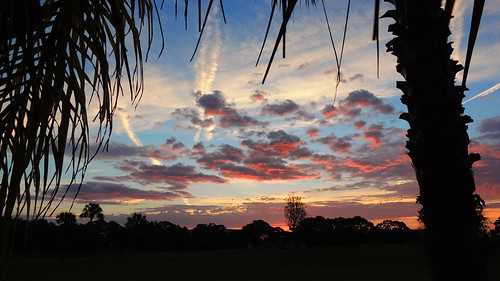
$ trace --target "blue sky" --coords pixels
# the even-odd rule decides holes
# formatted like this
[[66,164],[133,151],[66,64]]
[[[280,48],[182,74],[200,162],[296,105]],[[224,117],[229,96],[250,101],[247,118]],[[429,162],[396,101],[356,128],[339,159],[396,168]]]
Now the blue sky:
[[[166,220],[192,228],[198,223],[216,222],[231,228],[239,228],[255,219],[263,219],[276,226],[284,226],[284,198],[291,193],[304,197],[309,215],[331,217],[359,215],[376,222],[386,219],[402,220],[412,227],[417,227],[416,215],[419,207],[415,202],[418,190],[411,164],[404,147],[407,124],[397,117],[405,110],[399,99],[401,94],[394,82],[402,79],[395,71],[395,57],[385,52],[384,44],[392,37],[386,30],[390,20],[381,20],[380,78],[376,73],[376,45],[371,39],[373,16],[373,1],[354,1],[351,10],[341,73],[342,81],[335,96],[336,67],[321,7],[298,7],[287,31],[287,58],[276,57],[265,85],[261,83],[277,30],[274,25],[259,65],[255,67],[270,11],[270,1],[224,1],[228,23],[224,25],[217,1],[210,15],[200,47],[193,61],[189,62],[197,40],[197,17],[193,3],[188,20],[189,28],[185,31],[182,17],[183,1],[179,1],[179,20],[174,19],[173,1],[166,1],[161,13],[166,40],[166,49],[158,61],[159,41],[155,44],[145,69],[145,93],[137,107],[124,96],[119,102],[108,152],[99,154],[89,167],[81,191],[72,210],[77,213],[88,202],[99,202],[108,218],[122,222],[133,212],[144,213],[150,220]],[[486,215],[492,218],[500,217],[500,190],[498,166],[500,155],[500,91],[493,90],[485,96],[466,103],[466,113],[476,121],[469,126],[472,143],[470,152],[480,152],[484,159],[475,165],[475,172],[478,191],[487,201]],[[500,18],[500,2],[488,0],[469,74],[467,99],[494,87],[500,82]],[[452,24],[455,58],[464,61],[471,9],[469,1],[459,1]],[[347,1],[325,1],[337,48],[340,48]],[[58,211],[68,210],[70,202],[66,201]],[[391,7],[384,5],[382,11]]]

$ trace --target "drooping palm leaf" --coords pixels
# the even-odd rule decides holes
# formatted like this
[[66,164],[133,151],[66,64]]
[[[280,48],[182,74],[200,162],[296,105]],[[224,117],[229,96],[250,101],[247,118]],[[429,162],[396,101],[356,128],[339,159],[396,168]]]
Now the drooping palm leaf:
[[[54,211],[53,200],[62,198],[59,189],[65,171],[69,172],[70,184],[81,182],[87,166],[94,154],[89,148],[91,144],[89,119],[98,120],[97,141],[98,150],[105,148],[112,128],[112,119],[119,97],[128,92],[132,102],[137,103],[143,92],[143,73],[142,66],[148,55],[155,29],[155,16],[159,19],[156,3],[150,0],[130,0],[126,1],[110,0],[78,1],[49,0],[40,2],[29,0],[0,1],[0,24],[3,30],[0,35],[0,168],[2,175],[0,190],[0,216],[6,218],[23,213],[35,218],[44,216]],[[143,52],[140,39],[143,28],[147,35],[147,50]],[[97,115],[89,116],[89,108],[97,107]],[[66,167],[64,160],[68,155],[70,160]]]

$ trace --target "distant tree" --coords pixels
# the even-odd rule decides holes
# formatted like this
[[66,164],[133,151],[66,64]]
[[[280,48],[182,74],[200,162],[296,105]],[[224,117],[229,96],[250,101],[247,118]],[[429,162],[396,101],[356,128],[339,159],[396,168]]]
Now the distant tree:
[[97,216],[98,220],[104,220],[104,217],[102,208],[96,203],[90,203],[84,206],[81,215],[80,213],[80,218],[89,218],[89,221],[91,224],[95,216],[96,218]]
[[222,248],[226,238],[226,227],[223,225],[218,225],[214,223],[210,223],[206,224],[199,224],[192,230],[192,234],[193,242],[196,248],[206,250],[218,249]]
[[152,240],[153,245],[155,249],[168,250],[179,250],[186,249],[188,245],[189,239],[189,232],[186,227],[182,227],[176,224],[167,221],[163,221],[157,222],[155,221],[151,223],[151,230],[148,234],[148,238]]
[[65,226],[76,225],[76,217],[73,213],[69,212],[62,212],[56,216],[56,223],[60,225]]
[[301,235],[304,243],[309,246],[322,246],[327,245],[333,242],[333,221],[332,219],[328,219],[320,216],[306,218],[301,221],[297,229]]
[[150,223],[147,221],[146,216],[139,213],[133,213],[131,217],[128,217],[125,226],[127,233],[129,243],[132,250],[132,257],[136,256],[135,255],[135,250],[138,248],[144,248],[150,241],[147,237],[148,228]]
[[500,217],[494,222],[494,226],[490,233],[492,237],[500,238]]
[[147,221],[146,216],[139,213],[133,213],[132,216],[127,218],[127,221],[125,225],[126,228],[131,229],[138,228],[146,226],[149,222]]
[[404,222],[391,220],[384,220],[384,221],[376,225],[376,228],[380,230],[386,230],[395,231],[393,230],[405,231],[409,230],[409,229]]
[[274,231],[273,227],[268,223],[262,220],[254,220],[252,223],[245,225],[242,229],[249,245],[257,249],[263,247],[265,242],[269,239]]
[[412,241],[412,233],[409,227],[407,227],[405,223],[400,221],[390,220],[385,220],[377,224],[375,228],[376,229],[375,234],[375,239],[379,242],[394,244],[398,244],[410,242]]
[[284,208],[284,211],[287,225],[292,232],[296,230],[299,225],[301,221],[305,219],[307,215],[306,208],[306,204],[301,201],[301,197],[293,195],[290,195],[285,199],[286,205]]

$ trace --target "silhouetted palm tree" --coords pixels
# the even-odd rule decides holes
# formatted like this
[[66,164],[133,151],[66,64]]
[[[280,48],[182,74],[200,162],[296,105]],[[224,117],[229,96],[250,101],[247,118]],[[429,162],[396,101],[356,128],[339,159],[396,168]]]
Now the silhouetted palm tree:
[[73,213],[69,212],[62,212],[56,216],[56,223],[62,226],[65,226],[76,225],[76,217]]
[[[450,7],[443,11],[440,0],[394,0],[395,10],[389,11],[386,15],[395,19],[395,23],[388,28],[396,37],[387,44],[388,50],[398,58],[397,71],[406,79],[397,83],[397,87],[403,91],[402,102],[408,107],[408,112],[402,114],[400,118],[408,121],[410,127],[406,147],[413,164],[420,190],[418,201],[422,206],[419,217],[426,227],[428,248],[433,259],[435,280],[487,280],[482,265],[484,261],[480,251],[478,242],[484,222],[482,211],[485,202],[476,194],[472,166],[475,161],[480,159],[479,154],[468,154],[469,139],[466,124],[472,122],[471,118],[463,113],[462,100],[464,96],[467,67],[461,85],[455,85],[455,74],[464,68],[449,57],[453,49],[448,41],[449,31],[448,23],[451,17]],[[483,7],[476,3],[485,1],[476,1],[475,14],[479,14]],[[470,60],[471,48],[469,48],[466,68]]]
[[95,203],[90,203],[86,205],[85,205],[83,209],[81,215],[80,213],[80,218],[89,218],[89,222],[92,223],[92,222],[95,216],[96,217],[100,220],[103,220],[104,218],[103,211],[99,204]]

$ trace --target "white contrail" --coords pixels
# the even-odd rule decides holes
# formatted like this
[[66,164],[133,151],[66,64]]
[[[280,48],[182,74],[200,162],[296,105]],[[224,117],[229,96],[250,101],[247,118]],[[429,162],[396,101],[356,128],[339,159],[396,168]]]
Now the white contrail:
[[[199,91],[203,94],[209,94],[212,90],[212,85],[215,79],[220,54],[222,46],[221,38],[220,23],[219,18],[215,15],[218,11],[219,7],[216,1],[211,12],[212,16],[209,15],[204,33],[204,39],[202,43],[202,47],[199,52],[199,55],[194,65],[195,73],[195,83],[194,87],[196,92]],[[202,131],[205,131],[205,139],[210,140],[213,136],[214,125],[207,128],[198,127],[198,130],[194,137],[194,141],[199,141]],[[201,118],[205,118],[204,113],[200,108],[200,114]]]
[[[128,119],[128,115],[126,114],[125,113],[125,109],[122,109],[118,108],[117,112],[122,124],[122,125],[126,132],[130,140],[138,147],[143,146],[142,142],[140,140],[132,128]],[[158,160],[154,158],[150,157],[149,159],[153,165],[162,165],[162,163]]]
[[487,90],[482,92],[482,93],[476,95],[471,98],[470,98],[461,104],[465,104],[474,99],[486,96],[500,89],[500,83],[499,83]]
[[124,113],[125,109],[119,108],[118,109],[116,112],[117,112],[122,124],[122,125],[126,132],[130,140],[137,146],[141,146],[143,145],[142,143],[133,130],[130,125],[130,123],[127,117],[129,116]]

